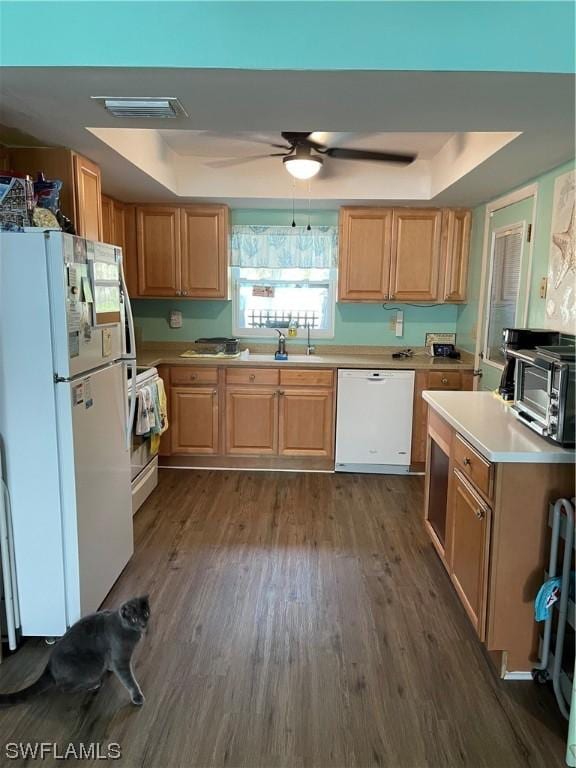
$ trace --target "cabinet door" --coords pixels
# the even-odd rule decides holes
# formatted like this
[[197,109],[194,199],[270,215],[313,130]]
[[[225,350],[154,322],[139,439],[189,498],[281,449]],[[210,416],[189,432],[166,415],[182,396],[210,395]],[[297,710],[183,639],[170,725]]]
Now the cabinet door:
[[488,564],[491,518],[491,510],[459,472],[455,469],[451,475],[448,518],[450,526],[448,564],[451,578],[457,592],[481,640],[485,639],[486,623],[488,578]]
[[388,299],[390,264],[392,213],[391,209],[367,208],[340,208],[339,289],[339,301],[372,302],[382,301]]
[[279,390],[279,454],[290,456],[307,456],[332,457],[334,445],[334,423],[333,390],[297,390]]
[[461,302],[466,301],[471,218],[471,212],[467,210],[445,210],[443,214],[442,233],[443,265],[443,300],[447,302]]
[[136,217],[136,206],[129,204],[123,204],[124,212],[123,218],[124,220],[124,242],[123,249],[124,271],[128,290],[130,297],[136,297],[139,295],[138,282],[138,265],[137,242]]
[[218,430],[218,391],[216,387],[171,387],[171,412],[172,453],[181,454],[217,454],[219,449]]
[[88,239],[102,241],[102,204],[100,172],[99,167],[84,157],[74,154],[73,162],[75,181],[75,189],[77,216],[77,234]]
[[392,235],[392,249],[390,279],[390,298],[399,301],[436,301],[439,296],[439,276],[442,212],[437,209],[395,209],[393,214]]
[[230,454],[259,455],[277,454],[278,444],[278,391],[253,388],[244,389],[228,389],[226,393],[226,453]]
[[110,244],[114,244],[114,215],[113,211],[114,201],[110,198],[102,194],[101,200],[102,222],[102,241]]
[[180,287],[180,212],[178,208],[165,206],[137,207],[138,292],[140,296],[162,297],[179,295]]
[[112,209],[113,229],[113,235],[114,237],[113,244],[121,248],[124,252],[126,243],[125,230],[125,216],[124,205],[117,201],[113,201]]
[[181,283],[182,295],[193,298],[220,299],[228,299],[228,210],[226,206],[193,206],[181,208]]

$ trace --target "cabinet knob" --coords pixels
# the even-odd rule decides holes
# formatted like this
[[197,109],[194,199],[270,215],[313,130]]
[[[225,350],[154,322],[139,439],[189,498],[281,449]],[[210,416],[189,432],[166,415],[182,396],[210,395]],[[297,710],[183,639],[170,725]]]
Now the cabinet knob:
[[477,508],[475,511],[475,515],[478,520],[479,518],[479,520],[484,518],[485,514],[484,510]]
[[279,390],[278,394],[282,396],[283,395],[285,394],[285,391]]
[[469,457],[465,457],[463,460],[463,464],[466,466],[471,466],[471,461]]
[[441,383],[445,385],[446,385],[450,382],[448,382],[448,378],[444,377],[441,379]]
[[191,380],[195,380],[197,379],[197,375],[196,374],[192,374],[194,375],[191,375]]
[[256,380],[255,379],[255,374],[250,374],[249,376],[249,380],[252,381]]
[[218,391],[217,389],[213,389],[212,394],[215,395],[216,395]]
[[178,290],[177,289],[176,294],[177,296],[181,296],[182,295],[182,291]]

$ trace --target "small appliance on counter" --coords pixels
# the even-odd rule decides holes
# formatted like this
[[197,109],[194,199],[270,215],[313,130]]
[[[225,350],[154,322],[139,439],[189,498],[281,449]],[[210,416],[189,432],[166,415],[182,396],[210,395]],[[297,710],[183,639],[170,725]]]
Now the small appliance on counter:
[[516,358],[511,352],[521,349],[533,349],[538,345],[554,345],[560,343],[560,333],[553,331],[542,329],[506,328],[502,331],[503,337],[502,351],[506,359],[498,391],[504,401],[510,401],[514,399],[515,386],[514,382],[516,365]]
[[237,338],[217,337],[204,337],[196,339],[194,347],[181,354],[180,357],[191,358],[210,358],[215,357],[227,359],[234,359],[240,356],[239,340]]
[[574,342],[547,346],[538,346],[534,349],[521,349],[508,352],[516,360],[515,379],[515,401],[512,407],[520,421],[548,440],[566,447],[575,446],[576,348]]

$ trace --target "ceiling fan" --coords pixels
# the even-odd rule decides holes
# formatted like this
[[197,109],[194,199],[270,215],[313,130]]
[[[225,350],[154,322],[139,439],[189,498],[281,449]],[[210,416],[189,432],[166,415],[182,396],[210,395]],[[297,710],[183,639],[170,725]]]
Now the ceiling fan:
[[268,144],[270,147],[285,150],[279,152],[247,157],[222,160],[208,163],[210,167],[225,167],[249,162],[267,157],[282,157],[284,166],[293,177],[304,180],[311,178],[319,172],[323,164],[324,157],[337,159],[371,161],[408,165],[416,159],[416,155],[340,147],[329,147],[312,138],[315,132],[280,132],[285,144],[278,144],[257,138],[242,137],[246,141]]

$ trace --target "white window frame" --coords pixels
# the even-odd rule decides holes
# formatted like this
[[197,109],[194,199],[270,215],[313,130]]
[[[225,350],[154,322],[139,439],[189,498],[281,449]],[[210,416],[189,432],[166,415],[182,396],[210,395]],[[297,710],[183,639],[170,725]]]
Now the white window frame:
[[[504,365],[488,358],[489,337],[490,325],[490,311],[494,273],[495,250],[496,238],[500,235],[516,231],[520,231],[521,237],[520,268],[520,277],[525,256],[526,221],[520,221],[513,224],[500,227],[494,230],[492,234],[490,249],[489,271],[485,294],[483,333],[484,337],[482,351],[484,364],[489,365],[502,370]],[[514,323],[515,327],[519,326],[521,322],[519,317],[521,309],[519,300],[521,283],[519,278],[516,294],[516,302]]]
[[[239,326],[238,315],[240,304],[239,292],[240,288],[239,271],[241,267],[231,267],[232,291],[232,319],[234,336],[242,338],[260,338],[277,339],[277,334],[273,328],[246,328]],[[328,328],[320,330],[311,329],[310,336],[314,339],[333,339],[335,335],[335,308],[336,302],[337,268],[329,268],[328,319]],[[296,338],[307,339],[307,328],[297,328]]]
[[[488,281],[488,268],[491,251],[490,225],[492,215],[497,211],[528,198],[533,198],[532,219],[530,223],[532,227],[532,234],[527,255],[528,261],[526,273],[526,300],[524,305],[523,320],[519,325],[524,328],[527,324],[530,301],[530,293],[536,225],[536,218],[538,207],[538,183],[533,183],[490,202],[486,206],[484,223],[481,281],[478,308],[477,323],[485,323],[486,291],[486,285]],[[475,371],[479,371],[481,363],[502,371],[504,366],[500,364],[483,359],[485,333],[476,333],[475,360]],[[475,376],[473,388],[477,389],[479,385],[479,378]]]

